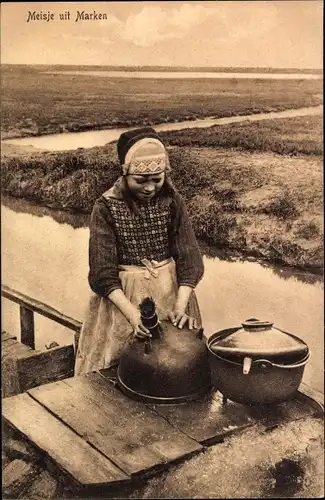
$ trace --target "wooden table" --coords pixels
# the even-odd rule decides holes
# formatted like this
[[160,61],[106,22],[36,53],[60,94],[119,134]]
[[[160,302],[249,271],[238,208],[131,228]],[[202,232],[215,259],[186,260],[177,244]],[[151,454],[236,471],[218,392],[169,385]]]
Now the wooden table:
[[272,427],[284,422],[321,413],[321,408],[314,400],[300,393],[291,401],[268,408],[251,408],[229,401],[223,405],[221,394],[213,392],[198,401],[179,405],[150,405],[135,401],[122,394],[108,375],[106,370],[99,372],[83,376],[70,378],[31,389],[25,393],[3,399],[3,416],[6,423],[53,462],[57,467],[77,485],[83,488],[117,486],[134,482],[138,478],[146,477],[166,468],[170,464],[189,457],[222,440],[228,435],[259,423]]

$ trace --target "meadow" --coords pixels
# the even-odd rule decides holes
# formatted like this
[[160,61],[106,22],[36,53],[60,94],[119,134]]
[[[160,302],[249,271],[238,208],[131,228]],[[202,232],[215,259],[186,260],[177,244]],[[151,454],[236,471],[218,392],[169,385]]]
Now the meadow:
[[[323,177],[322,172],[323,128],[321,115],[221,125],[203,129],[192,129],[161,133],[170,154],[173,182],[185,198],[197,237],[211,247],[228,248],[259,258],[318,271],[323,269]],[[221,117],[319,105],[322,101],[322,80],[202,80],[156,80],[44,74],[41,67],[3,68],[2,137],[24,136],[101,128],[142,125],[211,116]],[[103,193],[117,177],[119,172],[115,144],[63,152],[50,152],[3,143],[1,168],[2,192],[7,195],[32,201],[40,205],[73,212],[90,213],[95,199]]]
[[[57,133],[142,125],[191,120],[208,116],[219,117],[251,114],[317,105],[322,103],[322,80],[281,80],[219,79],[146,79],[108,78],[89,75],[85,76],[54,74],[46,73],[50,68],[38,66],[16,66],[2,65],[2,119],[1,124],[2,138],[10,138]],[[52,71],[62,69],[61,67],[51,67]],[[84,68],[74,67],[75,70]]]
[[247,122],[218,125],[198,130],[194,129],[181,130],[176,132],[165,132],[159,133],[167,144],[172,146],[208,148],[238,148],[250,151],[270,151],[284,155],[314,155],[318,156],[323,154],[323,116],[319,115],[317,116],[305,116],[292,118],[263,120],[262,122]]

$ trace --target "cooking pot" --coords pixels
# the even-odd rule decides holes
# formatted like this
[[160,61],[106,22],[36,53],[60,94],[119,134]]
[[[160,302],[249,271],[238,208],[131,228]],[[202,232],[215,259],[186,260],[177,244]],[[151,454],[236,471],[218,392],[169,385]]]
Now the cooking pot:
[[273,327],[273,323],[266,321],[261,321],[254,318],[242,322],[242,327],[229,328],[213,334],[207,341],[212,381],[215,387],[222,393],[224,397],[243,404],[259,404],[278,403],[293,398],[301,382],[305,366],[310,358],[310,352],[307,344],[294,335]]
[[152,335],[150,341],[135,339],[125,350],[120,359],[117,374],[117,385],[127,395],[138,400],[157,404],[161,403],[170,404],[182,403],[196,399],[209,392],[212,388],[208,355],[208,350],[203,339],[203,329],[197,329],[191,330],[185,327],[181,329],[176,327],[169,321],[165,320],[159,321],[155,309],[155,305],[151,298],[147,298],[140,305],[142,323],[148,328]]

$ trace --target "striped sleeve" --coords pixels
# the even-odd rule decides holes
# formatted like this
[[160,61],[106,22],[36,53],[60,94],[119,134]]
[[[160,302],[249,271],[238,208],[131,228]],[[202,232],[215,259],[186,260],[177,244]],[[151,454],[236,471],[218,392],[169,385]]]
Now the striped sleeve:
[[98,199],[95,203],[91,216],[90,225],[89,252],[89,270],[88,279],[90,287],[95,293],[106,298],[114,289],[122,289],[121,283],[119,278],[118,263],[116,240],[111,213],[105,203],[102,199]]
[[178,286],[185,285],[195,288],[203,276],[204,270],[203,260],[185,204],[180,194],[176,193],[175,199],[173,205],[173,212],[171,242],[172,254],[176,263]]

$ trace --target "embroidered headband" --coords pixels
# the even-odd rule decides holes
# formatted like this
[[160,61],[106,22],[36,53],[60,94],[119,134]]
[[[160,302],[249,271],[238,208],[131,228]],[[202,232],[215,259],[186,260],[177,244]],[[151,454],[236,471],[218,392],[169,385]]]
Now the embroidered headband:
[[137,141],[137,142],[130,147],[126,154],[124,162],[122,166],[123,175],[131,174],[148,175],[158,174],[170,170],[168,155],[164,145],[158,139],[146,137]]

